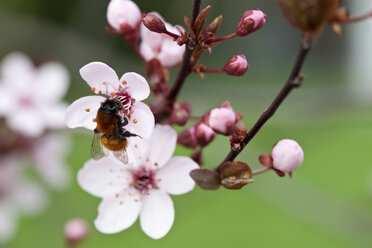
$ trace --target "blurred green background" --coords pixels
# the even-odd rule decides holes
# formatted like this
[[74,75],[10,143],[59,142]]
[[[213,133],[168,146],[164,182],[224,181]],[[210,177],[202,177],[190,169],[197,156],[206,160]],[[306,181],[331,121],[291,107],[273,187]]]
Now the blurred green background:
[[[328,28],[320,40],[316,42],[303,70],[306,77],[303,86],[292,93],[279,110],[241,155],[238,159],[247,162],[254,168],[260,168],[257,155],[270,152],[273,144],[280,139],[289,138],[297,140],[305,151],[305,161],[292,178],[278,178],[273,172],[255,177],[255,182],[239,191],[220,190],[215,192],[208,192],[197,189],[186,195],[173,197],[176,210],[176,220],[169,234],[160,240],[154,241],[144,234],[137,223],[131,228],[116,235],[105,235],[97,232],[92,224],[97,214],[97,207],[100,200],[91,196],[79,188],[75,179],[69,189],[63,192],[51,192],[49,209],[37,217],[20,219],[18,232],[13,240],[3,247],[64,247],[62,227],[67,219],[78,217],[85,218],[91,226],[91,236],[78,247],[229,247],[372,247],[372,125],[371,105],[372,101],[371,54],[371,23],[365,22],[345,28],[345,34],[342,38],[334,34]],[[129,71],[144,73],[144,67],[128,45],[118,36],[109,35],[105,30],[107,0],[69,0],[59,1],[37,0],[1,0],[0,5],[0,58],[13,51],[21,51],[40,61],[52,59],[62,61],[69,69],[72,77],[70,90],[66,100],[70,102],[89,93],[89,89],[78,73],[79,68],[92,61],[102,61],[113,67],[119,74]],[[189,77],[180,98],[192,102],[196,116],[228,99],[236,111],[243,113],[246,124],[249,128],[269,104],[286,79],[296,55],[301,33],[288,25],[282,14],[276,0],[251,0],[213,1],[203,1],[203,6],[211,4],[210,20],[221,13],[225,17],[219,35],[233,32],[244,10],[258,7],[268,14],[267,24],[260,31],[248,37],[227,41],[214,48],[211,56],[205,55],[201,61],[210,68],[220,68],[232,54],[245,54],[251,67],[245,77],[237,78],[222,75],[208,75],[202,80],[193,75]],[[168,22],[182,24],[183,16],[190,15],[192,0],[158,1],[136,1],[143,12],[158,11]],[[71,131],[73,139],[70,156],[66,159],[73,171],[74,175],[90,157],[91,132]],[[229,151],[228,138],[219,137],[205,152],[205,166],[211,168],[217,165]],[[351,13],[360,13],[367,10],[369,0],[350,1],[343,1],[351,9]],[[190,151],[179,147],[177,154],[189,155]]]

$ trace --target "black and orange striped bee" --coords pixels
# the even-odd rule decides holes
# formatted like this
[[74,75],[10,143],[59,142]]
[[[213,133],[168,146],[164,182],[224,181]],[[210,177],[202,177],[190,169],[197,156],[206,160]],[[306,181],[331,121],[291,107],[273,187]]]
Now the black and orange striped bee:
[[97,126],[94,132],[94,136],[91,147],[91,153],[94,160],[98,160],[104,157],[104,156],[108,156],[110,151],[112,152],[115,157],[125,164],[129,163],[128,162],[128,156],[126,150],[128,143],[127,138],[132,137],[139,136],[136,134],[134,134],[125,129],[125,126],[129,123],[128,118],[123,112],[123,107],[120,101],[116,99],[106,99],[100,106],[97,112],[96,120]]

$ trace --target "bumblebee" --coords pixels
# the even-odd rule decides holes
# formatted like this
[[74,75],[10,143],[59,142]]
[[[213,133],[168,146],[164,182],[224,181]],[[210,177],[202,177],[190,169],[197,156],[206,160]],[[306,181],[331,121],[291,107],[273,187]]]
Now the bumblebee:
[[106,99],[100,106],[97,112],[96,120],[97,126],[94,130],[94,135],[91,147],[91,153],[94,160],[98,160],[108,155],[111,150],[115,157],[125,164],[129,163],[128,162],[128,156],[126,150],[128,143],[127,138],[132,137],[139,136],[132,133],[125,129],[125,127],[129,122],[128,117],[124,113],[122,103],[115,99]]

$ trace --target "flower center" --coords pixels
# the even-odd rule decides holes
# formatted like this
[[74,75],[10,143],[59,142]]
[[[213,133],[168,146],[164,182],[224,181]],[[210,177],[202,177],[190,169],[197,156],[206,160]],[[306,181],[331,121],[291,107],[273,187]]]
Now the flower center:
[[155,174],[153,171],[145,168],[140,168],[142,169],[137,170],[132,173],[133,177],[132,186],[142,193],[146,193],[149,190],[156,187]]
[[127,115],[130,115],[131,113],[132,107],[135,101],[126,91],[121,91],[116,94],[115,99],[116,99],[122,104],[124,113]]

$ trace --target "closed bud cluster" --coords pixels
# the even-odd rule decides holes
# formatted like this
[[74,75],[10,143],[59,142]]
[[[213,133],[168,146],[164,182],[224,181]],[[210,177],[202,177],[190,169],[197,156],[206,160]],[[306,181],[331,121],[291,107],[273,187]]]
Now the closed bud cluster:
[[239,36],[245,36],[250,34],[256,31],[262,27],[265,23],[266,21],[266,14],[264,14],[261,10],[257,9],[247,10],[243,15],[243,17],[239,23],[237,28],[236,33]]
[[111,27],[116,31],[123,34],[132,32],[138,29],[141,22],[142,16],[141,12],[137,5],[133,2],[129,0],[111,0],[108,6],[107,11],[107,20]]
[[70,246],[72,246],[80,242],[85,239],[89,232],[89,228],[88,225],[85,220],[81,219],[72,219],[68,221],[67,222],[64,227],[64,233],[66,241]]
[[234,76],[241,76],[245,74],[247,72],[249,65],[244,55],[233,55],[226,63],[224,67],[224,71],[229,75]]
[[303,161],[304,157],[304,153],[302,149],[296,141],[288,139],[284,139],[276,143],[272,150],[272,154],[271,155],[273,163],[273,168],[277,170],[281,171],[285,173],[291,173],[301,165]]
[[171,115],[171,122],[177,125],[182,126],[186,124],[189,118],[190,113],[191,111],[191,107],[188,103],[184,102],[180,103],[181,102],[176,102],[174,105]]
[[143,15],[142,21],[143,23],[150,31],[158,33],[166,33],[167,31],[165,24],[161,19],[161,18],[156,15],[152,13],[149,13],[144,16]]
[[234,133],[230,138],[230,144],[232,149],[237,150],[241,149],[241,144],[243,140],[247,133],[247,129],[245,123],[239,120],[235,126],[235,130]]

